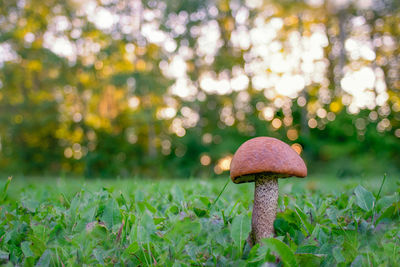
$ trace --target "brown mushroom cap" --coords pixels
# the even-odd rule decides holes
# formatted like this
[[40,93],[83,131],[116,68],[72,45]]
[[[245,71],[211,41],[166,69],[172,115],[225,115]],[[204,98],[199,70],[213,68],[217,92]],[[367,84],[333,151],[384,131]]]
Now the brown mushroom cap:
[[254,182],[254,174],[263,173],[267,173],[278,178],[284,178],[293,176],[304,177],[307,175],[307,169],[305,164],[301,157],[287,144],[275,138],[267,137],[257,137],[247,141],[241,145],[235,153],[231,162],[230,171],[231,180],[235,183]]

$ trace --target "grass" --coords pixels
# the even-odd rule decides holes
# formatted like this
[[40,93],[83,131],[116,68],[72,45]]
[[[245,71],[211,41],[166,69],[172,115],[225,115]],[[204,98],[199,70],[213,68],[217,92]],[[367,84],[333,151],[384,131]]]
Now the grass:
[[250,230],[253,184],[236,185],[224,179],[152,180],[127,179],[123,180],[89,180],[58,178],[14,178],[6,189],[6,179],[0,182],[0,264],[32,266],[79,266],[83,265],[134,266],[186,266],[190,265],[261,266],[265,261],[291,266],[372,265],[394,266],[400,259],[400,196],[400,186],[398,177],[388,177],[384,185],[381,177],[363,177],[339,180],[332,177],[319,175],[304,179],[281,179],[278,214],[275,223],[276,238],[264,239],[263,246],[256,246],[250,250],[245,242]]

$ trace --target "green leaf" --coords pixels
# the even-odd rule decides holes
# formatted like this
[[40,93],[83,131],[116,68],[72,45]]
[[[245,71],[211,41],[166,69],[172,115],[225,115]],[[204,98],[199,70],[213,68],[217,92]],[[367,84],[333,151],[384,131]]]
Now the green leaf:
[[157,230],[152,217],[147,210],[140,219],[140,224],[138,225],[137,232],[137,238],[139,242],[141,242],[145,243],[150,242],[150,236]]
[[181,188],[177,185],[176,185],[172,188],[171,192],[174,199],[179,203],[184,202],[185,200],[184,195]]
[[209,197],[203,196],[199,196],[198,198],[207,208],[210,204],[210,200]]
[[251,230],[251,223],[250,219],[246,216],[242,214],[241,215],[237,215],[233,220],[231,230],[231,236],[236,246],[238,246],[240,251],[241,251],[245,241],[247,238]]
[[309,267],[320,266],[321,264],[322,259],[326,256],[325,255],[319,254],[301,253],[296,253],[295,256],[296,260],[299,265],[300,266],[305,267]]
[[389,254],[395,255],[399,255],[400,253],[400,246],[394,242],[390,242],[383,244],[384,252],[385,250],[386,254],[391,255]]
[[324,217],[325,215],[326,210],[330,205],[329,206],[329,202],[328,200],[324,200],[320,206],[317,211],[317,216],[320,217]]
[[107,236],[107,230],[105,225],[104,227],[104,224],[96,222],[91,222],[93,223],[89,223],[89,226],[86,226],[87,233],[88,233],[90,238],[95,239],[99,239],[101,240],[106,238]]
[[311,234],[313,232],[314,228],[314,226],[308,222],[308,217],[296,204],[295,209],[296,213],[302,223],[302,224],[306,230],[308,234]]
[[135,201],[138,202],[144,201],[145,197],[144,192],[143,194],[143,190],[136,190],[135,195]]
[[356,202],[358,206],[362,209],[366,211],[371,211],[373,207],[375,199],[372,193],[368,191],[363,187],[360,185],[358,185],[354,191],[354,192],[356,196]]
[[377,210],[378,212],[386,210],[389,207],[394,203],[397,201],[397,195],[396,194],[392,195],[383,197],[377,201]]
[[178,214],[180,210],[179,211],[179,207],[176,207],[178,206],[172,204],[172,205],[169,206],[166,211],[166,214],[171,213],[169,214],[174,214],[174,215]]
[[4,261],[8,261],[9,259],[9,253],[4,251],[1,251],[0,249],[0,263]]
[[166,218],[162,217],[154,217],[153,220],[155,225],[159,225],[160,224],[166,220]]
[[207,215],[208,210],[195,207],[194,206],[193,210],[197,217],[203,217]]
[[90,222],[95,220],[95,216],[98,208],[97,202],[93,201],[94,202],[90,202],[80,210],[80,218],[86,222]]
[[326,210],[326,214],[330,220],[333,224],[337,224],[338,210],[337,211],[336,207],[332,207]]
[[286,233],[290,231],[290,227],[291,228],[289,224],[286,220],[281,218],[277,218],[274,222],[274,227],[276,234],[281,236],[286,235]]
[[144,203],[146,207],[151,213],[155,214],[157,211],[157,209],[155,208],[149,203],[145,201]]
[[311,254],[309,253],[313,254],[317,253],[319,249],[317,246],[311,245],[306,245],[304,246],[298,247],[296,251],[296,254]]
[[[165,238],[172,241],[174,245],[174,249],[178,251],[183,250],[184,247],[190,239],[194,238],[200,234],[201,232],[201,224],[197,221],[192,221],[189,217],[185,217],[183,220],[179,220],[175,222],[174,221],[173,228],[167,233],[166,234],[164,238]],[[217,238],[216,236],[214,240],[218,239]]]
[[103,221],[106,225],[108,229],[112,229],[113,226],[121,223],[122,219],[118,205],[115,199],[110,198],[106,203],[104,209],[103,213],[101,217],[101,221]]
[[313,239],[317,240],[318,242],[323,244],[324,243],[328,240],[329,236],[324,232],[323,227],[322,225],[318,224],[317,224],[314,229],[312,233],[310,238]]
[[132,243],[124,250],[124,254],[127,255],[131,255],[136,253],[139,249],[138,241],[137,243],[136,241]]
[[377,224],[382,220],[386,218],[392,218],[392,216],[394,216],[398,211],[398,209],[396,209],[395,205],[392,205],[387,208],[387,209],[383,211],[376,221],[376,225]]
[[33,257],[34,255],[34,254],[30,248],[30,243],[32,242],[26,241],[25,241],[21,243],[21,249],[25,257]]
[[39,202],[34,199],[30,198],[26,198],[21,201],[24,208],[25,208],[29,211],[33,213],[39,208],[40,204]]
[[363,259],[362,255],[358,255],[353,261],[351,264],[351,267],[362,267],[363,265]]
[[36,265],[36,266],[41,267],[45,267],[50,266],[51,260],[51,251],[48,249],[46,249],[40,258]]
[[284,264],[286,266],[293,267],[298,265],[294,254],[286,244],[279,240],[274,238],[267,238],[262,240],[262,241],[272,252],[276,253]]
[[261,248],[260,249],[260,244],[255,244],[251,249],[248,255],[248,262],[256,262],[263,261],[265,258],[267,252],[265,249]]
[[68,219],[69,219],[68,222],[71,226],[75,224],[76,217],[77,213],[77,210],[79,206],[80,200],[80,193],[77,193],[73,198],[70,203],[70,205],[69,209],[67,213]]
[[332,252],[332,254],[334,257],[337,263],[340,263],[345,262],[345,259],[341,252],[342,249],[339,247],[335,247]]
[[93,255],[96,259],[101,265],[104,265],[104,251],[101,249],[94,249],[92,253]]

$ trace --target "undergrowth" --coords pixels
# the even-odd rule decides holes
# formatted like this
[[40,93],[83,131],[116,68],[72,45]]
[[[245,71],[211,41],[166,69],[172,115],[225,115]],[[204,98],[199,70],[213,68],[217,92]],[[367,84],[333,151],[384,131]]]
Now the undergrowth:
[[2,186],[0,193],[0,263],[6,266],[20,265],[25,266],[94,266],[98,265],[117,266],[260,266],[266,262],[287,266],[348,266],[395,266],[400,260],[400,183],[392,194],[383,194],[382,185],[378,192],[372,192],[360,185],[334,193],[328,193],[317,190],[292,190],[280,194],[278,213],[274,225],[276,234],[275,238],[263,239],[263,246],[257,245],[250,250],[246,243],[251,224],[252,192],[248,187],[230,185],[224,192],[221,184],[210,181],[173,182],[165,181],[142,184],[136,181],[129,186],[118,186],[118,182],[95,190],[84,185],[76,192],[54,186],[31,183],[12,195],[7,192],[14,182],[9,179]]

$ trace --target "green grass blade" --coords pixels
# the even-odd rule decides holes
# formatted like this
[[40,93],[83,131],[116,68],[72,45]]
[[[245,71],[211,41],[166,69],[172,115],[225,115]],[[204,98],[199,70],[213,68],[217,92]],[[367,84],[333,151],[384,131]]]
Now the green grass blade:
[[3,189],[0,200],[1,200],[2,203],[6,198],[7,196],[7,193],[10,183],[12,179],[11,175],[6,182],[3,188]]
[[384,184],[386,180],[387,174],[385,173],[379,190],[376,198],[376,202],[379,200],[382,189]]
[[208,210],[211,210],[215,204],[219,199],[222,194],[226,188],[229,182],[229,179],[224,186],[215,200],[210,206]]

